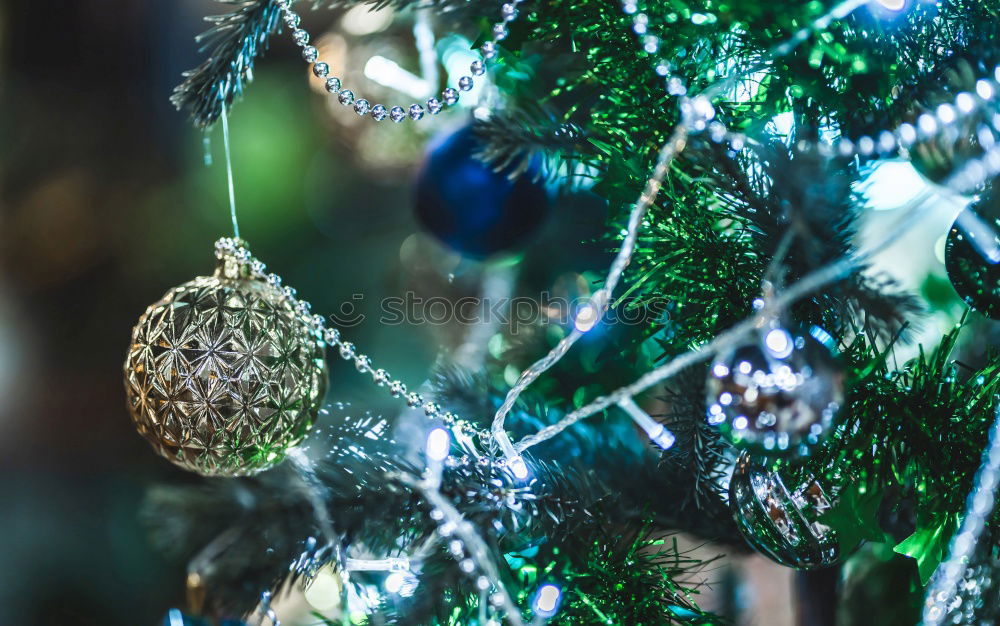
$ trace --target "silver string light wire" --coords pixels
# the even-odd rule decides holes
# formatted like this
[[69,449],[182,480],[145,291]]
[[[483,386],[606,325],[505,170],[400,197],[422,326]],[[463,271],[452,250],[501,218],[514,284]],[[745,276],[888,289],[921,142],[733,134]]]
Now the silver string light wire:
[[993,424],[989,432],[988,442],[982,456],[981,464],[975,476],[973,487],[968,496],[962,521],[959,530],[951,539],[948,559],[938,566],[926,596],[922,624],[926,626],[937,626],[943,623],[957,595],[957,589],[974,554],[985,526],[994,508],[997,485],[1000,480],[1000,406],[997,407]]

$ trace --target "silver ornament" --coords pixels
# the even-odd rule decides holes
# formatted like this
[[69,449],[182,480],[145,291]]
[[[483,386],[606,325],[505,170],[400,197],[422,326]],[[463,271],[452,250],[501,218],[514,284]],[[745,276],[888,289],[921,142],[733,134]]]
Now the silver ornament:
[[794,452],[816,443],[830,428],[844,397],[844,374],[827,342],[821,342],[817,337],[829,338],[825,332],[816,328],[809,332],[798,331],[775,325],[760,332],[758,337],[718,356],[710,369],[707,385],[707,419],[710,424],[718,425],[726,437],[738,448],[771,455]]
[[222,253],[215,275],[199,277],[167,292],[163,298],[149,307],[135,326],[124,369],[129,412],[139,432],[160,455],[183,468],[205,475],[236,476],[256,473],[280,463],[290,448],[302,441],[318,414],[328,381],[324,343],[279,288],[258,277],[252,277],[246,265],[231,253]]
[[818,519],[835,504],[835,494],[823,486],[819,479],[812,477],[797,484],[786,484],[779,472],[767,470],[745,451],[739,458],[730,483],[729,502],[735,522],[749,544],[758,551],[781,565],[804,570],[836,564],[840,557],[837,533]]

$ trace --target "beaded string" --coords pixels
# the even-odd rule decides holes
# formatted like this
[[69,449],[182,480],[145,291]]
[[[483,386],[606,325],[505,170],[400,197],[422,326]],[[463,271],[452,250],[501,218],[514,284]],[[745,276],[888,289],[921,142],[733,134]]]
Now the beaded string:
[[409,407],[422,409],[428,418],[439,419],[449,426],[470,432],[474,430],[469,423],[459,419],[454,413],[442,410],[439,404],[424,399],[420,393],[410,391],[402,381],[392,378],[387,370],[374,367],[372,361],[367,355],[358,353],[354,344],[343,339],[338,329],[328,324],[324,316],[311,313],[311,303],[300,298],[293,287],[283,286],[281,277],[277,273],[268,272],[265,264],[253,256],[243,241],[224,236],[215,243],[216,258],[231,260],[246,271],[251,278],[262,280],[282,292],[283,296],[303,322],[329,345],[337,348],[340,357],[346,361],[352,361],[359,372],[369,374],[377,386],[386,388],[392,397],[403,398]]
[[491,29],[492,38],[481,45],[479,51],[482,58],[470,63],[469,74],[461,76],[457,82],[457,88],[447,87],[437,96],[429,98],[424,104],[413,103],[406,108],[398,105],[387,107],[382,104],[371,105],[368,99],[357,97],[353,90],[344,87],[340,78],[331,75],[329,63],[319,60],[318,49],[310,44],[310,34],[300,27],[301,17],[291,9],[291,0],[276,0],[276,5],[282,12],[284,23],[291,30],[293,39],[300,48],[303,59],[310,64],[314,75],[325,80],[324,86],[329,93],[336,96],[339,103],[346,107],[352,107],[359,116],[368,116],[378,123],[387,118],[396,123],[400,123],[408,117],[415,122],[421,120],[426,113],[437,115],[447,106],[458,104],[462,93],[470,91],[475,83],[475,78],[486,73],[486,62],[497,57],[497,44],[508,36],[508,24],[519,16],[518,6],[525,0],[511,0],[501,5],[502,21],[495,23]]

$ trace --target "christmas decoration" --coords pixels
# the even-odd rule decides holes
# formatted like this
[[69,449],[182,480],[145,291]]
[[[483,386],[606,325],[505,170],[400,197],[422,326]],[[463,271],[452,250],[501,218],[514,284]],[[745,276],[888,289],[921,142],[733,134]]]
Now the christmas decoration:
[[[982,314],[995,319],[1000,319],[1000,198],[992,188],[982,199],[963,211],[956,220],[948,234],[945,247],[945,265],[951,283],[966,304]],[[973,215],[979,219],[971,219]]]
[[517,247],[535,232],[548,214],[548,197],[543,184],[537,180],[538,170],[536,166],[511,178],[511,171],[495,171],[492,166],[475,157],[481,146],[473,126],[466,126],[451,134],[439,139],[430,149],[416,179],[416,216],[423,226],[442,241],[463,254],[474,257],[484,257]]
[[[480,408],[457,420],[451,399],[410,392],[315,318],[309,325],[374,382],[427,415],[344,416],[317,457],[248,481],[216,481],[210,491],[182,489],[153,516],[188,554],[217,537],[237,537],[235,548],[212,553],[213,593],[232,615],[246,615],[260,592],[304,575],[288,562],[350,567],[351,559],[401,563],[386,577],[343,576],[344,614],[374,623],[438,624],[495,621],[516,625],[540,618],[571,623],[715,622],[682,583],[697,564],[661,537],[677,529],[729,543],[744,535],[774,559],[800,569],[830,564],[860,539],[887,542],[876,526],[885,493],[911,492],[919,570],[942,559],[982,449],[983,417],[994,403],[1000,362],[991,354],[958,373],[951,339],[905,364],[894,351],[919,298],[878,277],[875,255],[924,216],[925,203],[907,207],[891,229],[868,224],[852,190],[874,160],[917,155],[931,141],[948,160],[939,176],[955,191],[977,190],[1000,170],[990,139],[976,135],[981,159],[957,141],[970,115],[992,116],[998,84],[992,66],[978,67],[973,88],[936,94],[933,71],[955,55],[1000,36],[996,5],[968,0],[913,2],[776,4],[734,0],[722,8],[641,2],[565,4],[506,2],[483,55],[505,48],[475,111],[490,118],[434,149],[418,181],[418,218],[436,235],[471,257],[516,248],[539,224],[541,211],[515,191],[534,171],[512,183],[490,171],[544,161],[549,185],[573,192],[577,183],[607,203],[607,271],[584,277],[595,284],[570,324],[560,325],[517,358],[503,359],[509,336],[490,329],[482,393],[467,394]],[[387,107],[364,101],[332,75],[286,0],[249,0],[217,20],[211,57],[182,87],[178,99],[203,126],[228,107],[272,31],[284,22],[323,87],[382,133],[412,120],[431,125],[455,93],[433,91],[444,83],[468,90],[484,68],[470,55],[440,53],[448,77],[406,80],[417,103]],[[778,454],[807,451],[794,468],[764,469],[744,454],[727,501],[720,486],[732,460],[724,436],[746,448]],[[667,296],[669,309],[609,337],[596,320]],[[442,0],[433,28],[485,23],[482,4]],[[823,326],[842,350],[836,361],[821,336],[796,329]],[[746,301],[765,284],[774,286],[758,311],[747,313]],[[584,335],[588,346],[604,345],[584,367],[575,367]],[[723,431],[705,421],[704,363],[711,365],[709,416]],[[611,380],[611,361],[636,367],[626,380]],[[770,324],[772,310],[788,316],[787,324]],[[482,168],[478,180],[464,170],[470,162]],[[505,22],[530,11],[510,32]],[[433,38],[418,22],[414,37]],[[359,260],[372,251],[359,243]]]
[[787,485],[778,472],[769,472],[745,451],[738,459],[730,484],[730,506],[737,525],[748,543],[760,552],[780,564],[799,569],[811,569],[835,564],[841,556],[836,534],[830,527],[819,521],[821,516],[832,508],[834,496],[814,477],[797,484]]
[[257,473],[280,462],[290,448],[301,442],[316,418],[328,383],[323,341],[289,303],[281,289],[258,278],[251,278],[234,257],[223,254],[213,275],[199,277],[171,290],[145,311],[134,329],[124,369],[129,411],[139,432],[161,456],[186,469],[206,475],[235,476]]
[[710,424],[717,424],[734,445],[746,449],[773,454],[788,453],[817,443],[829,429],[836,413],[843,402],[843,373],[835,360],[832,350],[816,337],[828,338],[821,330],[815,328],[809,332],[789,329],[776,323],[756,335],[754,341],[746,342],[718,356],[711,367],[707,385],[708,395],[708,420]]

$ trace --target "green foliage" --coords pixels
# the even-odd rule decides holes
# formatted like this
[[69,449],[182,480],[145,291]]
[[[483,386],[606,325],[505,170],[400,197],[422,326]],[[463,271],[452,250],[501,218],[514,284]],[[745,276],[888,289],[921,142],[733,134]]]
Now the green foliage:
[[873,506],[879,499],[883,514],[904,505],[913,507],[895,551],[915,558],[924,584],[947,553],[948,542],[955,531],[978,465],[1000,392],[1000,356],[993,355],[984,367],[972,371],[951,357],[959,334],[958,328],[947,334],[940,346],[930,355],[922,354],[896,370],[889,349],[858,372],[842,422],[832,437],[804,464],[803,470],[833,476],[848,487],[848,493],[825,520],[843,536],[896,542],[885,536],[883,519],[862,502],[869,497]]

